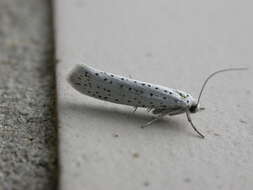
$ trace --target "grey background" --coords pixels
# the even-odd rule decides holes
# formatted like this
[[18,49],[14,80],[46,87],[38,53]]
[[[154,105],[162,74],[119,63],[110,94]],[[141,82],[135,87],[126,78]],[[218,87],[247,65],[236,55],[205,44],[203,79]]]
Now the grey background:
[[98,69],[135,78],[141,80],[187,91],[196,97],[204,80],[210,73],[219,69],[232,67],[251,66],[253,59],[253,50],[252,1],[211,0],[213,1],[194,0],[190,1],[186,0],[117,0],[97,1],[91,0],[81,1],[57,0],[55,8],[57,57],[61,60],[57,66],[58,112],[59,116],[60,164],[61,171],[60,182],[61,189],[193,189],[235,189],[252,189],[253,185],[253,152],[252,83],[253,79],[252,70],[245,72],[225,73],[213,79],[208,85],[201,102],[206,110],[192,116],[194,124],[207,136],[204,140],[199,138],[193,131],[186,119],[185,115],[167,118],[144,130],[140,129],[141,125],[151,119],[151,115],[141,109],[132,115],[133,108],[109,103],[93,99],[78,93],[65,81],[70,70],[78,63],[86,64]]

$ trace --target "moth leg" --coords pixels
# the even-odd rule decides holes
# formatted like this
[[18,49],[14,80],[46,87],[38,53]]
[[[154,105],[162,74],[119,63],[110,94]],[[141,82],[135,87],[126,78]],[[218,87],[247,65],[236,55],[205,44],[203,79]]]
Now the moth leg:
[[184,113],[185,111],[185,109],[177,109],[179,110],[175,110],[168,113],[171,117],[172,116]]
[[135,115],[136,110],[137,112],[138,107],[133,107],[134,110],[127,115],[127,118],[131,118],[129,117],[132,116],[134,113]]
[[153,110],[153,112],[151,113],[156,114],[160,114],[165,112],[171,116],[176,115],[183,113],[185,113],[185,109],[180,107],[179,108],[175,108],[165,109],[157,109]]
[[160,120],[160,119],[166,115],[167,115],[167,111],[166,113],[161,114],[156,118],[155,118],[152,120],[141,126],[141,128],[145,128],[149,126],[156,121]]
[[187,118],[192,127],[198,134],[201,138],[205,138],[205,137],[202,133],[198,131],[196,127],[194,125],[191,119],[190,114],[188,111],[186,112]]
[[135,113],[137,111],[138,107],[134,107],[133,113]]
[[160,114],[166,110],[164,109],[155,109],[151,112],[156,115],[156,114]]
[[153,109],[151,108],[147,108],[146,111],[149,112]]

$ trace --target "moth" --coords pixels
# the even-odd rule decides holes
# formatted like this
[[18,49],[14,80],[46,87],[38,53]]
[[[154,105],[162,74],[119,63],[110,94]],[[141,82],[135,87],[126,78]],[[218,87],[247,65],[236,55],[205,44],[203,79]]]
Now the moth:
[[204,135],[194,126],[190,115],[204,109],[200,107],[200,99],[204,89],[209,79],[210,79],[215,75],[222,72],[248,69],[246,68],[233,68],[218,70],[207,77],[202,86],[198,99],[194,99],[189,93],[176,89],[169,88],[149,83],[144,82],[102,71],[100,71],[86,65],[77,65],[68,76],[68,80],[71,86],[78,91],[83,94],[102,100],[119,104],[128,105],[134,107],[136,112],[136,108],[146,108],[158,117],[141,126],[144,128],[167,115],[171,116],[185,113],[189,122],[194,130],[197,132],[200,137],[204,138]]

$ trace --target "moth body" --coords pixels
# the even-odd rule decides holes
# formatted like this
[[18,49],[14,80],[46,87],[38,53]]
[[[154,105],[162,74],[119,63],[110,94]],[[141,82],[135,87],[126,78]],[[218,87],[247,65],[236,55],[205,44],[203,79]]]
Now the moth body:
[[75,89],[83,94],[102,100],[111,102],[119,104],[127,105],[137,107],[147,108],[153,111],[154,114],[158,114],[164,112],[173,115],[183,113],[193,105],[197,102],[192,98],[191,95],[182,91],[144,82],[137,80],[132,79],[118,75],[97,70],[93,68],[89,67],[85,65],[78,65],[71,73],[68,79],[70,83]]
[[98,99],[119,104],[127,105],[131,106],[135,108],[135,111],[139,107],[146,108],[154,114],[159,116],[141,127],[146,127],[150,125],[154,122],[167,115],[172,115],[170,116],[186,113],[187,118],[193,129],[197,132],[200,137],[204,138],[204,135],[197,130],[192,121],[190,115],[191,113],[195,113],[202,109],[199,106],[200,99],[204,89],[208,81],[214,76],[219,73],[230,71],[246,70],[248,68],[232,68],[219,70],[209,75],[204,82],[202,87],[197,101],[188,93],[175,89],[169,88],[132,79],[118,75],[97,70],[93,68],[89,67],[85,65],[77,65],[74,69],[69,75],[68,80],[72,87],[81,93]]

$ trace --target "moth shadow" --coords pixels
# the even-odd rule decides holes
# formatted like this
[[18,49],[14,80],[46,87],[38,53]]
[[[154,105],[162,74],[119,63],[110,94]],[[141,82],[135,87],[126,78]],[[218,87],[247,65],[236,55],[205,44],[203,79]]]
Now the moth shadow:
[[[82,115],[85,115],[85,118],[98,119],[102,121],[106,121],[106,123],[115,123],[120,125],[118,126],[124,126],[125,123],[129,128],[129,125],[136,129],[137,128],[141,128],[142,125],[145,124],[156,117],[144,111],[138,111],[134,112],[129,110],[130,109],[122,109],[115,107],[109,107],[93,105],[83,103],[81,104],[76,103],[72,102],[66,102],[63,106],[64,109],[66,109],[70,110],[78,115],[82,118]],[[190,133],[189,131],[185,129],[185,122],[183,122],[176,118],[174,119],[168,116],[161,119],[155,122],[151,125],[144,129],[142,130],[147,130],[151,128],[155,128],[157,130],[170,130],[174,132],[175,133]]]

